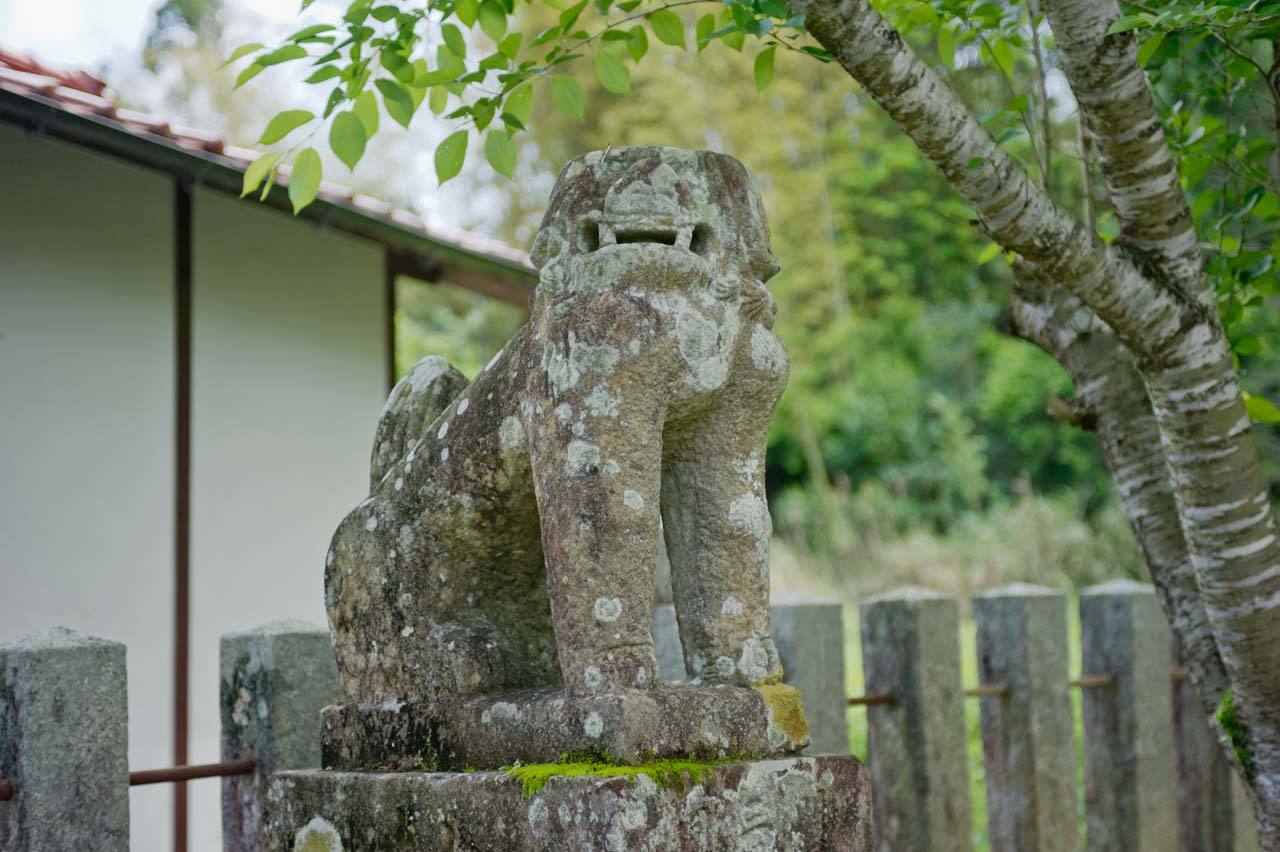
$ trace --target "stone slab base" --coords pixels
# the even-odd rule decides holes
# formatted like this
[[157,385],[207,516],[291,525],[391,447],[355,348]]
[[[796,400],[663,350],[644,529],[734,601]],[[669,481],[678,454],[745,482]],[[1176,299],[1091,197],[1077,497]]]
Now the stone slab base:
[[712,777],[681,789],[660,786],[648,778],[552,777],[536,795],[524,798],[518,781],[500,772],[448,773],[354,773],[307,770],[280,772],[273,776],[268,793],[265,848],[277,852],[353,852],[357,850],[647,850],[833,850],[871,852],[871,807],[865,767],[853,756],[826,756],[725,764],[714,768]]
[[694,756],[703,758],[770,757],[795,753],[809,742],[798,691],[788,686],[742,687],[701,687],[673,684],[594,695],[575,695],[556,690],[534,690],[465,698],[449,704],[388,703],[335,705],[324,709],[322,725],[322,768],[346,771],[419,771],[497,769],[518,761],[525,763],[557,762],[566,754],[594,753],[621,763],[640,763],[654,758]]

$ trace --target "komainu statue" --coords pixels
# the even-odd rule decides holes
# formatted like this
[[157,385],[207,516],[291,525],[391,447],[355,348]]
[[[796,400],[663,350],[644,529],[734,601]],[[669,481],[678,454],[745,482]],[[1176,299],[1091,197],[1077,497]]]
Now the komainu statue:
[[[778,700],[795,702],[790,731],[770,744],[803,745],[803,717],[792,689],[780,686],[781,668],[770,634],[768,601],[770,521],[763,487],[767,425],[788,377],[788,356],[772,329],[774,305],[764,283],[777,271],[761,202],[740,162],[719,153],[639,146],[592,153],[571,161],[560,174],[531,254],[540,274],[529,321],[471,382],[441,358],[425,358],[395,386],[377,427],[369,496],[341,522],[327,555],[326,600],[344,690],[350,703],[413,702],[435,706],[528,689],[551,690],[561,701],[639,691],[662,692],[650,634],[658,537],[665,534],[690,690],[703,694],[744,693],[778,711]],[[485,720],[522,713],[518,701],[486,705]]]
[[[768,605],[770,523],[762,481],[766,428],[789,373],[786,352],[771,330],[774,308],[764,283],[776,270],[760,201],[740,163],[724,155],[663,148],[626,148],[588,154],[569,163],[558,179],[531,256],[540,273],[529,322],[471,382],[441,358],[423,359],[394,389],[377,426],[369,497],[342,521],[328,550],[325,589],[344,700],[322,711],[321,769],[277,771],[265,795],[265,849],[513,850],[825,850],[872,850],[871,800],[865,766],[849,755],[797,756],[809,739],[800,695],[785,683],[771,636]],[[689,681],[660,682],[650,633],[659,535],[665,536]]]

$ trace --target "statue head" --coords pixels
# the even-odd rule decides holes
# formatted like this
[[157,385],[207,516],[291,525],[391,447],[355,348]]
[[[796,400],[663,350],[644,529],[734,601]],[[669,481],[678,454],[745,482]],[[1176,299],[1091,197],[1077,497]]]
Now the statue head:
[[771,324],[774,304],[762,284],[777,271],[762,204],[742,163],[724,154],[664,147],[628,147],[588,153],[569,162],[560,174],[532,250],[532,260],[541,272],[537,297],[549,304],[592,290],[622,288],[651,291],[704,289],[724,302],[739,302],[747,316]]

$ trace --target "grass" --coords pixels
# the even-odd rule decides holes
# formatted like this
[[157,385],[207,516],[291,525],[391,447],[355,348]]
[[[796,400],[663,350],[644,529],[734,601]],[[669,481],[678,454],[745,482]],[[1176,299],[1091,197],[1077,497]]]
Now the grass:
[[[988,851],[986,783],[980,722],[980,700],[967,698],[964,703],[964,714],[972,823],[972,839],[976,852]],[[864,689],[858,610],[855,605],[846,605],[844,614],[845,634],[845,675],[847,695],[861,695]],[[977,685],[976,625],[972,618],[965,617],[961,622],[960,651],[961,680],[964,687]],[[1077,800],[1082,838],[1084,829],[1083,762],[1083,725],[1079,690],[1072,690],[1071,696],[1075,732],[1077,783]],[[850,751],[864,761],[867,757],[867,707],[850,707],[847,716]],[[1077,677],[1080,671],[1080,626],[1075,594],[1068,593],[1068,640],[1070,677]]]

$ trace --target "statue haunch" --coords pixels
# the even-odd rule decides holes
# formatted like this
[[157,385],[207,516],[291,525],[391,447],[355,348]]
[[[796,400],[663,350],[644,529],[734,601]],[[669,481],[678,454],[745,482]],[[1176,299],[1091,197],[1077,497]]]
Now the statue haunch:
[[344,690],[351,701],[426,700],[561,684],[576,694],[650,687],[659,679],[650,634],[657,538],[664,530],[687,669],[696,682],[748,686],[778,681],[782,672],[770,634],[768,605],[770,524],[763,479],[767,427],[788,375],[788,356],[771,329],[774,307],[763,283],[776,271],[761,203],[741,163],[725,155],[666,148],[628,148],[588,154],[567,164],[557,182],[531,256],[540,273],[529,322],[470,383],[443,359],[427,357],[396,385],[380,420],[373,454],[371,495],[343,520],[327,555],[326,600]]

